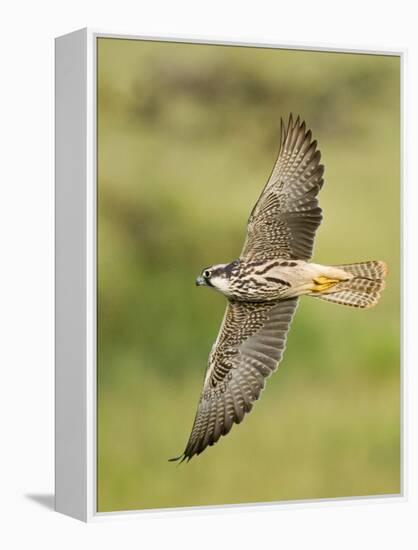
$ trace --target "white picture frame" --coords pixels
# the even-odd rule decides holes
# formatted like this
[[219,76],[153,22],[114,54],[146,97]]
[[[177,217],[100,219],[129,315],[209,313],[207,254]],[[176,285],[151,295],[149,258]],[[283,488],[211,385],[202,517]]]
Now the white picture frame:
[[[55,485],[56,511],[84,521],[100,520],[119,514],[143,514],[160,515],[168,510],[98,513],[96,507],[96,466],[97,460],[96,437],[96,327],[97,323],[96,282],[96,227],[97,223],[96,174],[96,40],[103,37],[178,42],[232,45],[324,51],[398,55],[401,61],[401,102],[403,107],[404,97],[404,75],[406,56],[405,50],[390,51],[326,45],[264,44],[243,43],[173,36],[168,37],[142,36],[112,33],[89,29],[83,29],[56,38],[56,60],[55,73],[56,95],[56,214],[55,222],[56,240],[56,354],[55,363],[56,385],[56,472]],[[400,501],[406,498],[406,474],[405,442],[402,434],[401,494],[393,496],[283,502],[275,504],[223,505],[224,510],[235,509],[239,506],[251,507],[268,506],[278,509],[290,506],[320,506],[331,503],[347,504],[356,501]],[[403,363],[401,369],[402,433],[404,435],[405,402],[405,367]],[[171,513],[210,512],[218,507],[170,509]],[[401,191],[404,186],[405,161],[401,156]],[[401,132],[404,137],[403,108],[401,112]]]

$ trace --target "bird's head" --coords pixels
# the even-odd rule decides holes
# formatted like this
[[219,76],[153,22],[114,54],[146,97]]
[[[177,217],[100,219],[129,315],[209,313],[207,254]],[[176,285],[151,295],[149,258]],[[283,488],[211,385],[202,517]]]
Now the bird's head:
[[211,266],[205,268],[196,280],[196,286],[208,286],[213,288],[226,295],[227,295],[231,285],[231,279],[235,277],[239,274],[240,263],[239,259],[227,264],[218,264]]

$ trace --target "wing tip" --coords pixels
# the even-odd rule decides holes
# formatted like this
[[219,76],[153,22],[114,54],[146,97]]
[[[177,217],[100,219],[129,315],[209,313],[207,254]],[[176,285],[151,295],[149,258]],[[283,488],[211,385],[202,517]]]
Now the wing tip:
[[311,132],[307,127],[306,122],[298,113],[294,121],[295,116],[293,112],[291,111],[286,121],[281,115],[280,120],[280,141],[279,152],[286,142],[291,139],[290,135],[299,135],[302,133],[304,136],[309,138],[309,142],[311,139]]
[[177,462],[177,465],[179,465],[185,461],[186,459],[188,463],[189,462],[191,458],[184,453],[182,453],[182,454],[176,457],[170,458],[169,457],[168,462]]
[[285,123],[282,117],[280,117],[280,140],[279,151],[280,151],[284,144],[286,136],[286,132]]
[[284,118],[280,117],[281,129],[281,144],[289,140],[293,140],[297,136],[304,136],[305,140],[308,136],[310,142],[311,138],[311,132],[308,128],[305,120],[298,113],[295,120],[295,114],[291,111],[287,120],[287,123],[284,123],[283,119]]
[[290,111],[288,119],[288,128],[293,128],[300,127],[305,124],[306,126],[306,123],[304,119],[299,115],[301,114],[297,114],[295,119],[294,111]]

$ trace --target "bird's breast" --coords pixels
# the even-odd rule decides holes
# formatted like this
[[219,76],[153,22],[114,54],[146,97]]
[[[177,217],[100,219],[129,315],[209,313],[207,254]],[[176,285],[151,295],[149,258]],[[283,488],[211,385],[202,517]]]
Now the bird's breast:
[[[303,271],[301,264],[305,262],[286,260],[271,260],[261,263],[253,263],[243,264],[238,275],[231,281],[229,290],[233,299],[248,301],[263,301],[276,300],[286,296],[292,286],[293,282],[297,280],[301,271]],[[303,273],[300,277],[304,278]]]

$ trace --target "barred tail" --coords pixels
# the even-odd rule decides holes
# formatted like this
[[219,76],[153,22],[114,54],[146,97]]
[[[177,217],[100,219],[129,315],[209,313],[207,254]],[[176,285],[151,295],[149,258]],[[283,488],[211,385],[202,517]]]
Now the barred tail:
[[376,305],[385,286],[385,277],[387,274],[387,267],[385,263],[381,261],[369,261],[367,262],[334,266],[345,271],[353,276],[351,279],[337,283],[323,293],[310,294],[318,298],[340,304],[360,308],[369,308]]

